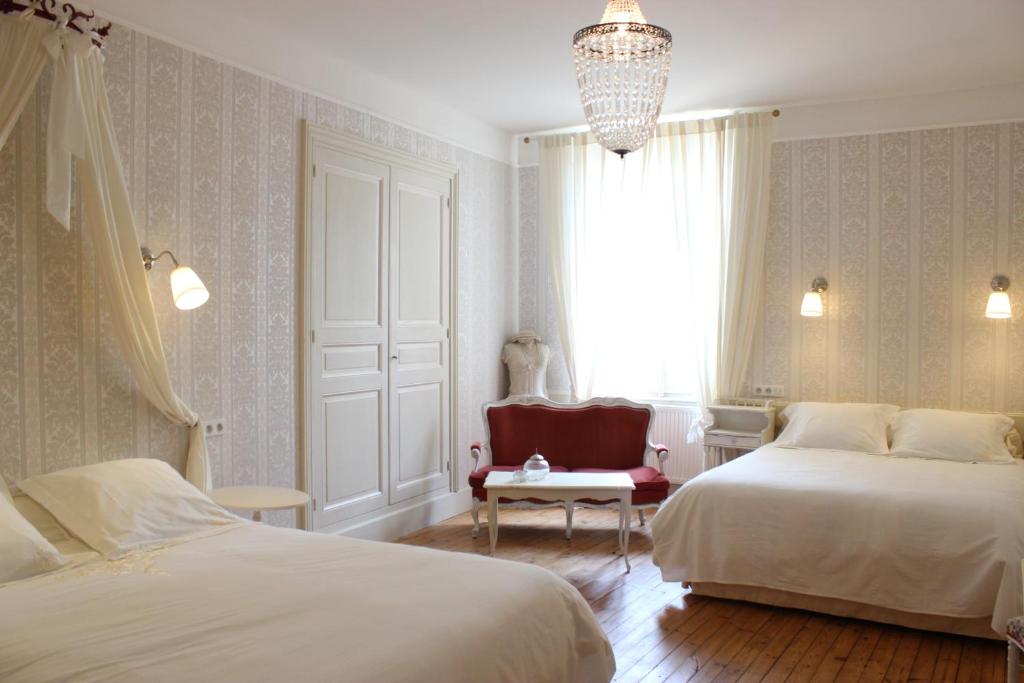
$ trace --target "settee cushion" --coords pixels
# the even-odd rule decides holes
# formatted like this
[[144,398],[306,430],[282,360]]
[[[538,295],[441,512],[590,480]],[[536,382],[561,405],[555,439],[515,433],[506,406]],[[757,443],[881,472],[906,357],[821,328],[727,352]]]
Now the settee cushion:
[[[484,466],[470,473],[469,478],[470,485],[475,489],[483,487],[487,476],[492,471],[512,472],[522,467],[522,462],[518,465],[514,466],[498,466],[490,465]],[[557,472],[567,472],[568,470],[564,467],[552,466],[550,471]]]
[[490,432],[490,448],[493,464],[518,467],[535,451],[542,453],[551,465],[571,468],[588,466],[624,470],[642,466],[647,445],[646,440],[651,415],[649,410],[627,406],[611,406],[595,405],[582,408],[562,408],[539,405],[506,405],[489,408],[487,416]]
[[[632,505],[636,506],[661,503],[668,497],[670,483],[667,477],[661,474],[656,468],[648,466],[642,466],[625,470],[631,477],[635,486],[632,498]],[[573,469],[572,472],[597,473],[619,472],[624,470],[582,467]],[[584,499],[579,502],[590,504],[602,504],[608,502],[591,499]]]
[[588,473],[613,473],[625,471],[632,479],[637,491],[654,491],[667,493],[670,485],[669,479],[660,473],[656,468],[649,466],[641,466],[625,470],[621,470],[587,467],[573,468],[571,472]]

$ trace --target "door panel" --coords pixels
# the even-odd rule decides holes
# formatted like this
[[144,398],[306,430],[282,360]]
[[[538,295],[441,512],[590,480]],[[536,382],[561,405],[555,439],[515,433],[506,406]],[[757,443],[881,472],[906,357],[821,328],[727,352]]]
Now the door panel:
[[382,241],[381,207],[384,189],[381,176],[357,172],[343,166],[325,165],[324,172],[325,196],[324,243],[324,320],[337,324],[364,325],[379,325],[381,289],[379,270]]
[[316,170],[311,201],[310,270],[311,356],[317,360],[310,364],[310,423],[311,493],[316,500],[312,527],[316,529],[384,507],[388,501],[388,415],[391,407],[388,398],[388,281],[386,276],[389,258],[390,168],[384,164],[319,146],[312,153]]
[[399,365],[403,370],[426,369],[439,369],[443,367],[442,360],[443,350],[441,342],[426,342],[422,343],[406,343],[397,345],[398,359]]
[[323,359],[324,363],[323,372],[325,377],[350,376],[356,375],[377,374],[381,372],[380,361],[381,351],[379,345],[351,345],[353,346],[324,348]]
[[376,459],[366,455],[380,452],[379,437],[380,410],[382,404],[380,391],[366,391],[325,398],[323,411],[325,443],[326,483],[325,507],[349,504],[378,495],[382,488],[381,472]]
[[441,403],[442,399],[442,389],[439,383],[398,388],[398,448],[399,456],[397,478],[405,484],[431,477],[439,470],[444,468],[443,451],[443,432]]
[[427,194],[405,184],[399,184],[399,231],[398,260],[399,267],[398,318],[405,322],[420,321],[430,323],[441,323],[442,298],[441,273],[443,266],[441,257],[444,235],[439,197],[435,194]]
[[449,486],[448,464],[450,455],[449,414],[449,345],[450,211],[451,181],[448,177],[394,167],[391,179],[391,206],[392,228],[390,287],[390,314],[391,383],[393,395],[391,403],[391,502],[401,501]]

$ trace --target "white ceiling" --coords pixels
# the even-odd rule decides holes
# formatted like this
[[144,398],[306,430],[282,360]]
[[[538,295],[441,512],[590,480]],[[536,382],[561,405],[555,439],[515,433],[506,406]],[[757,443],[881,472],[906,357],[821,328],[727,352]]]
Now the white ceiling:
[[[544,130],[583,123],[568,43],[574,30],[599,20],[604,0],[290,0],[175,0],[94,0],[93,5],[115,18],[244,64],[247,49],[265,72],[302,84],[302,75],[274,72],[273,63],[287,63],[296,45],[325,54],[438,101],[500,130],[515,133]],[[664,113],[685,111],[856,100],[954,91],[1024,81],[1024,0],[641,0],[647,19],[670,30],[674,37],[673,67]],[[345,100],[346,93],[328,93]]]

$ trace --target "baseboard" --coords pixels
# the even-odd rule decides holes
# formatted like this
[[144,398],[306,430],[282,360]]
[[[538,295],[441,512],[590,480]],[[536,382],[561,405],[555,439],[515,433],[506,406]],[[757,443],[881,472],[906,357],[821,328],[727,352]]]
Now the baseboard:
[[321,532],[379,541],[392,541],[400,537],[470,510],[472,505],[471,489],[467,487],[455,493],[448,492],[392,509],[379,511],[317,530]]

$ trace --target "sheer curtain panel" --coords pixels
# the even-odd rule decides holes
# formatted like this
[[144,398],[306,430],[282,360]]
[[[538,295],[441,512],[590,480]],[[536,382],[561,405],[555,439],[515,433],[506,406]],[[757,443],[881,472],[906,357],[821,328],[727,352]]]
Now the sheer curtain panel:
[[599,395],[622,395],[640,398],[691,397],[702,407],[742,392],[758,317],[766,235],[771,115],[757,113],[716,119],[660,124],[648,146],[622,159],[606,151],[588,134],[552,136],[541,140],[541,218],[548,245],[563,346],[575,400]]
[[0,149],[4,146],[26,103],[35,89],[36,84],[47,61],[47,53],[43,45],[43,38],[53,30],[52,26],[29,15],[0,15],[0,63],[2,70],[0,77]]

